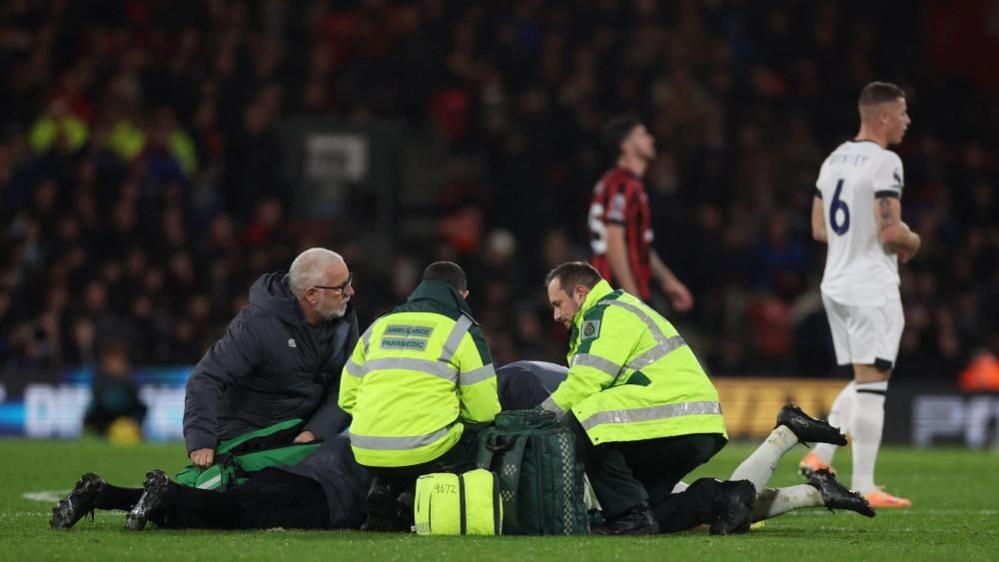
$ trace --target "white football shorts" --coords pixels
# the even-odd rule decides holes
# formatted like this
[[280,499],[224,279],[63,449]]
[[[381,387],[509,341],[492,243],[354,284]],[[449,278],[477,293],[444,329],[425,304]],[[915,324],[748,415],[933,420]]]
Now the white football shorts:
[[841,304],[823,294],[822,298],[830,327],[838,365],[857,364],[874,365],[882,369],[894,367],[905,322],[901,300],[897,298],[888,298],[885,304],[878,307]]

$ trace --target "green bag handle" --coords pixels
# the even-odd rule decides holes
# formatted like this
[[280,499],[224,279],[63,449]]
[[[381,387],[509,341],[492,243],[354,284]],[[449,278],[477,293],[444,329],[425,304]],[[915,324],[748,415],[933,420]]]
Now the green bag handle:
[[[254,453],[252,443],[248,451],[239,451],[240,447],[247,444],[254,440],[263,439],[284,432],[293,433],[297,427],[304,425],[304,420],[297,418],[287,420],[250,432],[220,442],[216,450],[215,464],[205,469],[201,469],[193,465],[188,465],[175,476],[175,481],[179,484],[191,487],[196,487],[212,480],[216,477],[220,477],[219,481],[204,489],[224,489],[234,480],[238,482],[237,476],[239,465],[234,465],[229,458]],[[301,455],[300,460],[312,453],[314,448],[295,453]],[[318,448],[318,442],[311,443]],[[297,462],[283,463],[285,464],[296,464]]]
[[189,487],[196,487],[198,477],[202,474],[203,470],[192,465],[188,465],[173,477],[175,481],[178,484]]
[[477,458],[476,463],[477,468],[481,468],[487,470],[492,470],[493,459],[496,452],[493,448],[489,446],[489,441],[495,433],[494,428],[488,428],[480,433]]
[[492,425],[480,432],[478,455],[476,464],[479,468],[490,469],[493,463],[493,458],[498,450],[505,450],[510,447],[499,447],[494,440],[492,446],[487,446],[491,439],[495,440],[495,435],[525,434],[536,434],[556,430],[560,428],[554,414],[550,412],[533,410],[509,410],[498,413]]
[[[490,431],[485,436],[484,445],[480,451],[480,461],[484,458],[492,459],[497,453],[501,454],[498,469],[498,477],[501,497],[504,505],[503,524],[506,529],[516,529],[518,524],[517,504],[519,488],[519,478],[527,440],[518,435],[509,435],[494,431]],[[489,469],[492,462],[482,468]]]
[[234,457],[225,455],[213,465],[203,470],[192,465],[187,467],[175,476],[174,481],[178,484],[193,488],[224,491],[233,485],[238,483],[237,467],[233,462]]
[[279,448],[248,453],[241,455],[235,455],[231,457],[239,471],[250,473],[259,471],[265,468],[295,465],[307,458],[320,447],[323,441],[318,440],[306,443],[293,444]]
[[235,449],[241,445],[251,440],[272,435],[276,433],[290,429],[302,424],[303,420],[299,418],[294,418],[277,423],[273,425],[240,435],[231,439],[222,441],[216,449],[216,454],[226,453]]
[[503,518],[503,527],[513,533],[517,532],[519,519],[517,509],[520,475],[528,438],[533,435],[541,435],[560,428],[553,413],[533,410],[514,410],[498,413],[492,427],[481,433],[477,462],[477,466],[488,470],[492,469],[495,457],[499,456],[498,476],[504,509]]

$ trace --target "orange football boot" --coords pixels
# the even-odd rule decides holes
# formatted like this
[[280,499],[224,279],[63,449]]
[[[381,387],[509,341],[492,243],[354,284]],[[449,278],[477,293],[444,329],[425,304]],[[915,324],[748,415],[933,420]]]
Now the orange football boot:
[[836,470],[831,466],[822,462],[819,457],[815,452],[811,451],[799,462],[799,472],[807,478],[811,476],[812,473],[818,470],[825,469],[829,471],[834,477],[836,474]]
[[876,509],[907,509],[912,507],[912,501],[908,499],[894,496],[886,492],[880,487],[875,487],[873,490],[864,495],[870,506]]

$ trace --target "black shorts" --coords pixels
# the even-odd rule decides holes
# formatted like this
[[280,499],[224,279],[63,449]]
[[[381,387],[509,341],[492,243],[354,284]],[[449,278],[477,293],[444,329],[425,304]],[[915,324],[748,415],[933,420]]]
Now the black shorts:
[[329,510],[324,491],[319,483],[309,478],[286,472],[276,468],[268,468],[256,473],[246,484],[222,492],[240,506],[240,528],[254,529],[279,527],[307,529],[324,529],[329,527]]

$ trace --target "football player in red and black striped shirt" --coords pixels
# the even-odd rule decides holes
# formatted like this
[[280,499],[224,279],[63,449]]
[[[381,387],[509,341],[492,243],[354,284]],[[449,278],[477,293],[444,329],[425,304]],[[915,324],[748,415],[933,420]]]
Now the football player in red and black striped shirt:
[[613,285],[645,300],[650,297],[650,283],[654,277],[679,312],[689,310],[693,305],[693,298],[690,292],[658,256],[652,245],[653,235],[648,199],[642,180],[644,172],[656,154],[653,137],[638,119],[623,115],[608,122],[603,131],[603,141],[608,150],[617,156],[616,166],[605,174],[595,186],[589,213],[589,225],[593,254],[592,263],[604,278],[611,280]]

